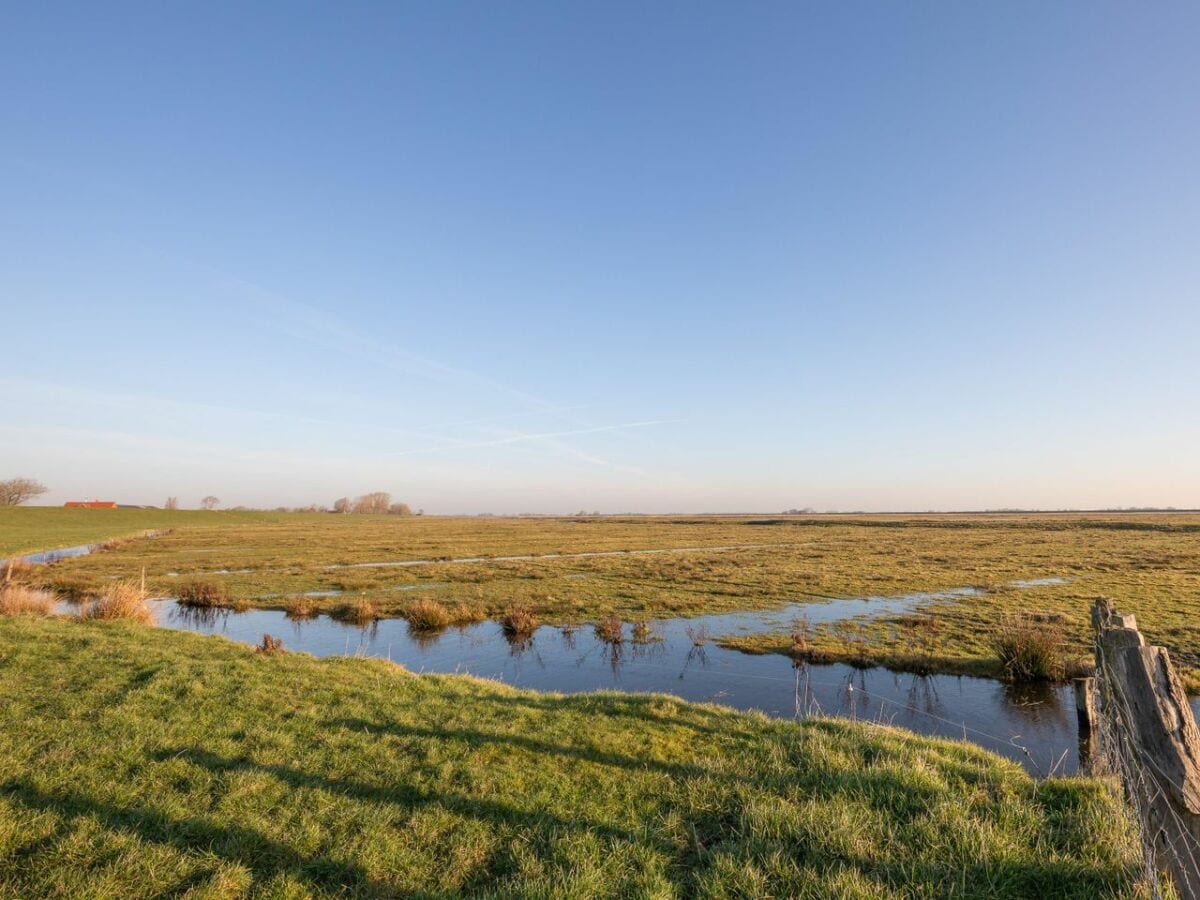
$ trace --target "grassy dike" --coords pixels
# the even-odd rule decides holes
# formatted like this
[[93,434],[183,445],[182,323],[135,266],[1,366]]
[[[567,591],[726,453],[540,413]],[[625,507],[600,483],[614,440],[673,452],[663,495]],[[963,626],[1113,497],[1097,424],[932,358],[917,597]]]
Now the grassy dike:
[[901,730],[837,721],[783,722],[655,695],[544,696],[458,676],[415,676],[382,661],[258,654],[235,643],[119,622],[89,623],[19,617],[0,620],[0,897],[491,896],[1093,897],[1138,895],[1136,857],[1121,806],[1102,782],[1081,779],[1034,781],[1016,765],[965,743],[919,738]]

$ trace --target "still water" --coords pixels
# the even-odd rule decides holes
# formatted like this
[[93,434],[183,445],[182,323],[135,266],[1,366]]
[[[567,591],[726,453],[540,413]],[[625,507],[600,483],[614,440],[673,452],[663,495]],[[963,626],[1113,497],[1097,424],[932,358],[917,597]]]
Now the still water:
[[778,654],[752,655],[717,647],[711,637],[784,628],[800,613],[814,623],[863,614],[887,614],[908,609],[931,598],[926,594],[805,604],[766,613],[741,613],[651,622],[654,640],[635,644],[627,624],[623,644],[602,641],[589,625],[567,631],[546,625],[524,640],[510,640],[496,621],[447,629],[439,634],[417,633],[402,619],[383,619],[365,628],[322,617],[297,622],[274,610],[198,612],[180,606],[173,600],[154,601],[160,625],[257,644],[265,633],[284,640],[286,649],[324,656],[358,655],[387,658],[417,673],[467,673],[523,688],[568,693],[607,690],[669,693],[691,701],[712,702],[786,718],[822,713],[903,726],[921,734],[965,738],[1015,760],[1037,775],[1074,772],[1077,766],[1076,720],[1069,687],[1017,688],[994,680],[961,676],[918,676],[878,668],[862,670],[839,664],[794,668],[790,659]]

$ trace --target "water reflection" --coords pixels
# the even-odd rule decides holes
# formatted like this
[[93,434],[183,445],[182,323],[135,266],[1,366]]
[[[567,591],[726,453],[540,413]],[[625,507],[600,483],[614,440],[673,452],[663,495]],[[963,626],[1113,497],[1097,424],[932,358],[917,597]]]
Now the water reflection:
[[1017,687],[991,680],[961,676],[922,676],[837,665],[794,664],[787,656],[743,654],[712,644],[707,634],[722,633],[734,616],[716,616],[698,620],[665,620],[649,623],[654,639],[637,642],[623,629],[622,640],[604,640],[591,628],[544,626],[529,634],[508,634],[493,621],[430,632],[411,628],[405,620],[387,619],[360,626],[324,617],[290,620],[277,610],[189,610],[172,601],[156,601],[162,625],[257,644],[265,633],[284,638],[287,649],[321,656],[358,655],[388,658],[416,672],[466,673],[494,679],[519,687],[567,693],[613,689],[670,693],[688,700],[719,703],[781,717],[836,715],[908,728],[923,734],[966,738],[1015,759],[1037,774],[1045,774],[1065,755],[1060,771],[1071,771],[1075,764],[1076,723],[1069,689],[1051,686]]

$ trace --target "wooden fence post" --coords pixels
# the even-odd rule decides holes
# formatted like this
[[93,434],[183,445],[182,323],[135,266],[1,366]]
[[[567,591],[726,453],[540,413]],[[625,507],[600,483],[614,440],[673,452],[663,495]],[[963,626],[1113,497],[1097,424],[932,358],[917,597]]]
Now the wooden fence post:
[[1127,794],[1141,814],[1144,833],[1152,841],[1158,866],[1170,876],[1181,899],[1200,900],[1200,736],[1185,692],[1164,647],[1147,646],[1134,617],[1118,613],[1101,597],[1093,608],[1093,620],[1097,626],[1096,659],[1102,709],[1107,727],[1114,729],[1113,742]]
[[1095,677],[1075,678],[1073,683],[1078,725],[1078,752],[1080,773],[1093,774],[1096,770],[1099,759],[1097,742],[1095,698]]

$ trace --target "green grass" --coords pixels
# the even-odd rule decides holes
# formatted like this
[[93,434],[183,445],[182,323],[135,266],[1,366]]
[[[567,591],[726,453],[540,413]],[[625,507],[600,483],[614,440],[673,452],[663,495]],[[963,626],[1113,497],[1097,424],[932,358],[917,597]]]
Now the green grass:
[[[332,612],[362,598],[383,616],[401,616],[422,599],[497,619],[510,607],[524,607],[544,623],[593,622],[614,614],[627,621],[775,607],[794,601],[980,586],[987,594],[926,602],[917,614],[821,626],[812,641],[828,657],[950,672],[999,673],[995,636],[1013,614],[1032,613],[1058,620],[1065,634],[1068,662],[1075,666],[1090,654],[1089,606],[1094,595],[1108,594],[1122,610],[1136,614],[1149,641],[1166,646],[1194,685],[1200,665],[1200,516],[1185,514],[834,516],[768,519],[693,517],[510,519],[322,515],[234,512],[85,511],[24,508],[0,511],[0,544],[38,548],[75,542],[85,525],[95,539],[169,524],[175,532],[155,540],[134,540],[110,551],[58,564],[37,574],[42,583],[76,593],[145,572],[150,591],[169,595],[190,579],[214,580],[238,603],[283,609],[301,592],[337,590],[347,595],[312,600],[314,611]],[[452,565],[447,558],[645,549],[675,550],[659,555],[525,560]],[[749,651],[788,651],[791,639],[784,633],[725,641]],[[444,560],[436,565],[414,568],[328,568],[359,563],[414,559]],[[1050,576],[1069,578],[1069,583],[1017,590],[1008,582]]]
[[0,507],[0,559],[39,551],[100,542],[107,539],[132,536],[151,529],[165,529],[200,521],[206,513],[194,511],[176,511],[131,509],[97,510],[48,507]]
[[570,897],[1096,897],[1137,896],[1137,861],[1121,806],[1107,783],[1082,779],[1033,780],[1016,765],[965,743],[919,738],[898,729],[836,721],[790,723],[654,695],[544,696],[458,676],[414,676],[381,661],[259,654],[230,642],[116,622],[95,623],[0,618],[0,897],[156,897],[453,896]]

